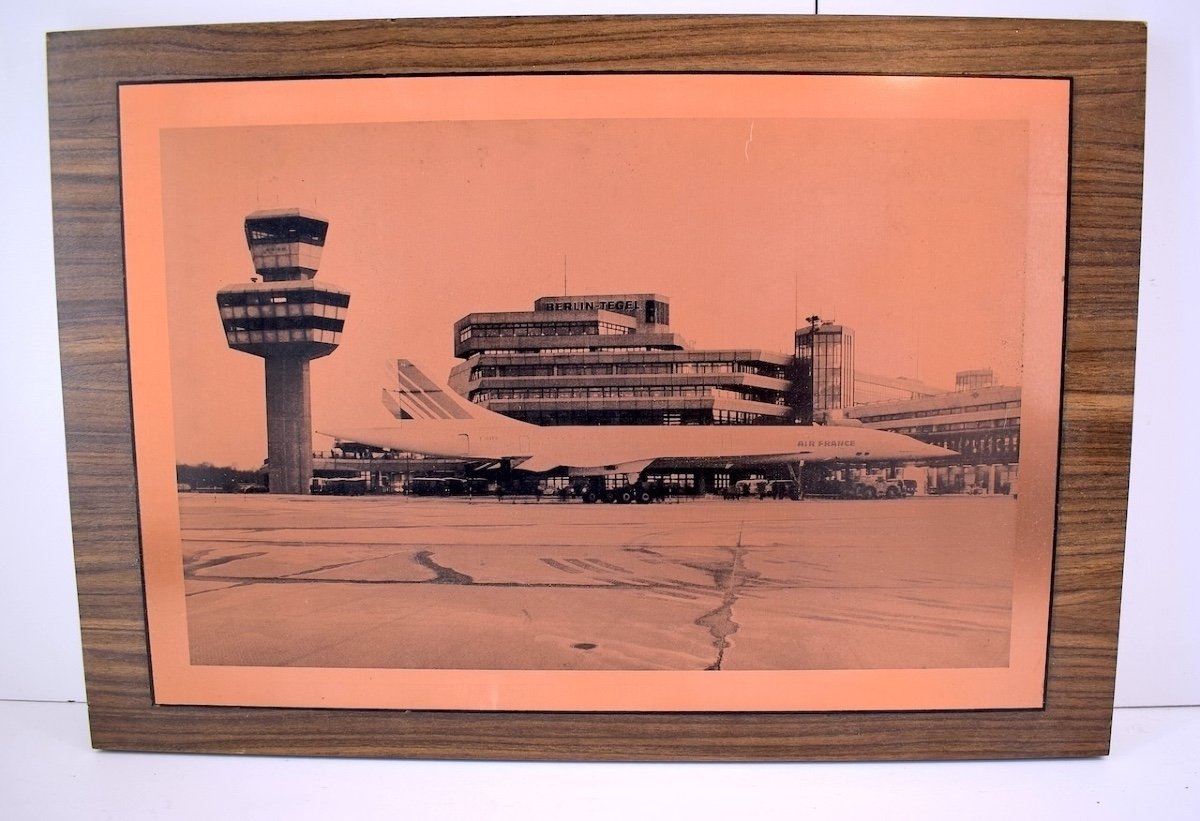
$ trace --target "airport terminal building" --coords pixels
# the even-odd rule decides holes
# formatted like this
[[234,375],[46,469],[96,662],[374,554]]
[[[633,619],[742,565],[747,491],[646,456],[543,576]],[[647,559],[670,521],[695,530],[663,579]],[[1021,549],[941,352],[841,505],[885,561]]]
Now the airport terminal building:
[[[1020,387],[995,385],[990,369],[960,371],[954,389],[935,387],[910,378],[879,376],[857,369],[854,329],[814,316],[795,332],[795,349],[788,354],[754,349],[693,349],[672,329],[669,297],[653,293],[541,296],[528,311],[469,313],[453,324],[453,352],[460,361],[450,372],[449,386],[462,396],[493,411],[536,425],[684,425],[795,424],[857,425],[900,433],[959,452],[942,463],[892,467],[892,478],[917,477],[918,493],[1015,493],[1020,436]],[[346,470],[355,459],[361,472],[380,470],[367,484],[393,486],[423,474],[454,475],[456,466],[445,461],[354,451],[352,445],[343,458],[327,460],[322,466]],[[711,470],[656,477],[696,492],[723,490],[742,477],[769,476],[779,469],[764,466],[762,473],[743,475]],[[807,478],[817,478],[825,468],[814,464]],[[838,470],[843,480],[857,470],[851,467]]]
[[1007,494],[1015,492],[1020,443],[1021,387],[995,385],[989,369],[959,372],[954,391],[863,404],[846,410],[846,416],[868,427],[904,434],[925,442],[954,450],[960,455],[945,464],[931,466],[928,477],[930,491],[941,493],[968,493]]
[[520,420],[539,425],[590,425],[779,424],[793,421],[791,356],[759,350],[691,350],[671,328],[668,298],[655,294],[540,297],[529,312],[471,313],[454,324],[454,354],[464,361],[451,370],[450,387],[471,401]]

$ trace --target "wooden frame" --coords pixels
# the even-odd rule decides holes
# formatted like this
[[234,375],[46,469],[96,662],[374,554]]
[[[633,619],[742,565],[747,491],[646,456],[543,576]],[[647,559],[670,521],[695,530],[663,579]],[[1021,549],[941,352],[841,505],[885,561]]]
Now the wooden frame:
[[[50,39],[50,114],[61,338],[71,495],[90,716],[94,745],[110,749],[524,759],[735,759],[992,758],[1104,754],[1108,749],[1126,502],[1137,286],[1146,32],[1140,24],[981,20],[732,17],[624,18],[599,19],[443,20],[228,26],[55,34]],[[957,75],[1068,78],[1073,88],[1063,412],[1046,704],[1043,709],[864,713],[516,713],[228,708],[156,705],[150,682],[133,457],[118,155],[117,87],[122,83],[294,77],[579,72],[753,72]],[[303,51],[282,47],[303,40]]]

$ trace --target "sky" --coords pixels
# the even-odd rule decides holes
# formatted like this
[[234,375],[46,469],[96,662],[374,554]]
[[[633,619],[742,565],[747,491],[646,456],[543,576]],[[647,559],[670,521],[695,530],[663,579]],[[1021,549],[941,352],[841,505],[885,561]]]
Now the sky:
[[952,388],[955,371],[990,366],[1002,384],[1021,384],[1023,322],[1031,222],[1030,123],[1010,116],[867,116],[766,112],[740,116],[631,116],[453,119],[164,128],[160,135],[163,239],[177,461],[257,466],[266,452],[261,359],[227,349],[215,303],[216,290],[254,275],[241,224],[253,210],[300,207],[331,223],[317,278],[350,291],[351,301],[340,349],[312,364],[313,423],[353,422],[376,410],[388,360],[406,356],[443,379],[453,364],[451,325],[469,312],[530,310],[536,297],[561,294],[660,293],[670,298],[672,329],[698,348],[760,348],[789,353],[797,320],[814,313],[855,329],[859,369]]

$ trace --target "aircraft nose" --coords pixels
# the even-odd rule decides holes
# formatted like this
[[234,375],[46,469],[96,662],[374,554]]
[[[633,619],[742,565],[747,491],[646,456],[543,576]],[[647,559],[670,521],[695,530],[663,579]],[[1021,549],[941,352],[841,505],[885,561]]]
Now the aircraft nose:
[[958,452],[944,447],[928,444],[926,446],[926,455],[932,457],[946,457],[959,455]]

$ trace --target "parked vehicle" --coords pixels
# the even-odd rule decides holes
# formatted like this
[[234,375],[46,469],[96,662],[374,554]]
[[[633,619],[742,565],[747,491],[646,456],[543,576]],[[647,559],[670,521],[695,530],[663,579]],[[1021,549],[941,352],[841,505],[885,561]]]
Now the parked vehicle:
[[409,480],[406,487],[406,492],[411,495],[426,496],[442,496],[483,495],[488,492],[488,483],[486,479],[479,478],[439,477],[414,477]]
[[795,481],[788,479],[786,480],[775,480],[768,483],[767,488],[767,494],[775,499],[787,499],[798,500],[800,497],[799,487]]
[[335,477],[331,478],[313,477],[309,491],[314,495],[328,495],[351,496],[364,495],[367,491],[367,480],[360,477]]
[[265,485],[253,483],[238,483],[233,487],[233,492],[246,494],[259,493],[267,493],[268,489]]
[[845,489],[845,495],[851,498],[865,499],[886,498],[890,499],[903,498],[915,494],[915,481],[911,493],[906,489],[905,480],[897,479],[890,479],[880,476],[872,477],[868,476],[848,483]]
[[767,495],[768,489],[769,481],[765,479],[749,479],[737,481],[734,485],[734,496],[739,497],[759,496],[759,498],[763,498]]

